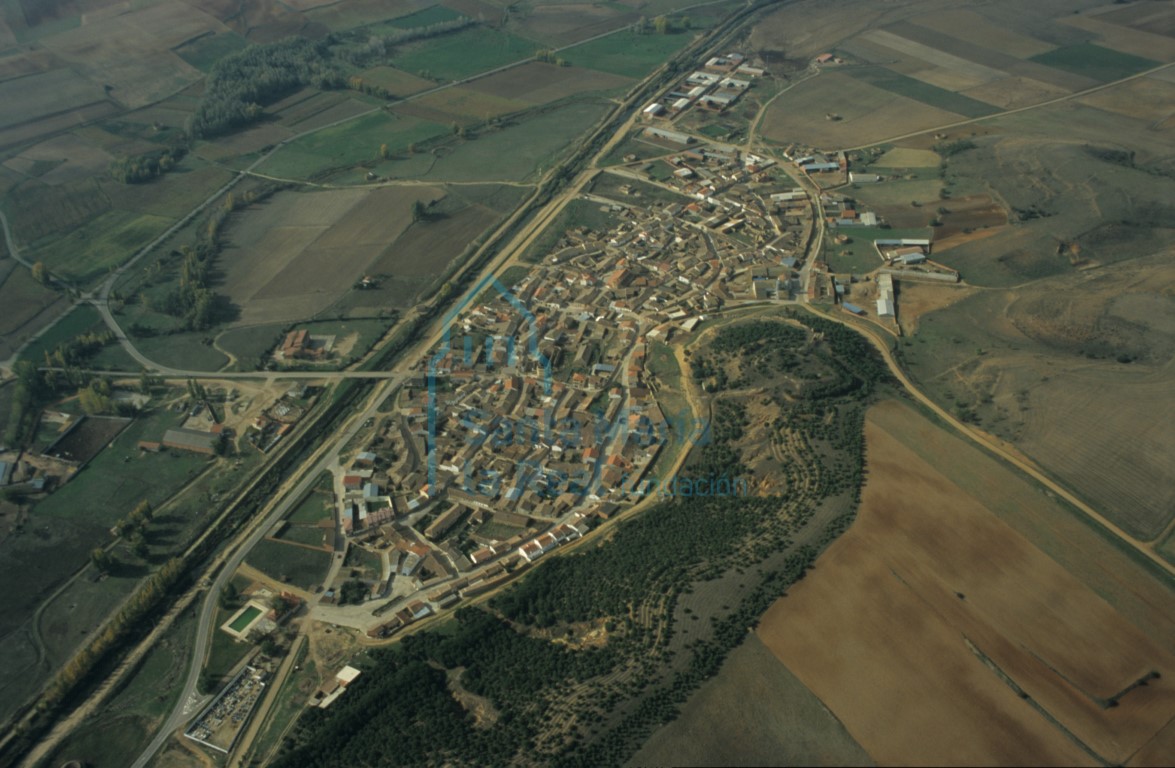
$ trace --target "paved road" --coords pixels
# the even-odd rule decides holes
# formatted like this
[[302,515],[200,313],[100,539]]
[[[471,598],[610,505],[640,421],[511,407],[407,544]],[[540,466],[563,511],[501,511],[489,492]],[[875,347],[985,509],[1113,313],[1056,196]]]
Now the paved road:
[[[338,458],[334,451],[324,451],[319,459],[286,494],[283,499],[253,530],[226,561],[209,589],[200,613],[189,671],[175,709],[157,731],[155,736],[146,749],[133,764],[131,768],[143,768],[176,730],[186,723],[195,712],[187,709],[184,705],[197,694],[197,685],[211,639],[220,592],[227,584],[250,550],[265,537],[274,524],[288,514],[315,485],[320,474]],[[346,445],[363,427],[364,422],[375,413],[385,397],[407,376],[403,372],[381,386],[365,410],[353,416],[334,442],[335,447]]]

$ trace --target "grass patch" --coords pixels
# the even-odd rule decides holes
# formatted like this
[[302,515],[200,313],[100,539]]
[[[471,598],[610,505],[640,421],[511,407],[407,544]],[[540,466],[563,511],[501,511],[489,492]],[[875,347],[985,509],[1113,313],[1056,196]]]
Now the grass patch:
[[299,504],[286,519],[289,523],[298,524],[314,524],[330,516],[330,498],[329,494],[333,484],[332,476],[328,473],[323,473],[315,487]]
[[268,354],[282,341],[284,324],[276,323],[231,329],[223,332],[216,338],[216,345],[236,358],[235,370],[255,370],[263,367]]
[[629,77],[642,78],[658,67],[693,39],[693,35],[684,33],[639,35],[625,31],[617,33],[570,48],[562,53],[563,57],[573,65],[580,66]]
[[296,543],[319,548],[330,545],[326,537],[327,529],[311,525],[287,525],[278,538],[282,541]]
[[531,58],[541,45],[533,41],[509,33],[478,25],[453,34],[430,39],[414,45],[394,59],[394,66],[429,79],[456,81],[499,67]]
[[213,625],[213,636],[210,644],[208,658],[204,668],[208,676],[221,683],[226,682],[225,678],[253,647],[249,643],[240,642],[220,629],[237,609],[227,610],[219,607]]
[[42,261],[51,272],[77,284],[89,286],[126,261],[138,250],[146,245],[170,226],[172,219],[160,216],[113,210],[99,216],[68,234],[49,243],[32,248],[28,254],[30,261]]
[[555,249],[560,240],[568,230],[580,227],[585,227],[591,230],[602,233],[613,227],[616,223],[613,214],[601,203],[579,199],[571,200],[564,208],[525,251],[522,260],[531,263],[537,263]]
[[1158,66],[1159,62],[1088,43],[1082,43],[1059,48],[1031,57],[1031,61],[1104,82],[1118,80]]
[[[648,208],[655,203],[682,204],[689,202],[689,198],[674,191],[652,184],[608,173],[600,173],[592,182],[589,192],[613,199],[619,202]],[[628,188],[627,193],[621,188]]]
[[134,343],[141,353],[151,360],[165,367],[206,371],[218,371],[228,362],[228,358],[209,344],[211,337],[198,333],[180,333],[175,334],[136,339]]
[[993,114],[1002,110],[997,107],[898,73],[882,66],[862,66],[847,68],[843,71],[857,79],[896,94],[916,100],[934,107],[973,118]]
[[332,556],[330,552],[314,550],[267,540],[263,540],[251,550],[246,559],[249,564],[280,581],[311,591],[320,585],[329,568]]

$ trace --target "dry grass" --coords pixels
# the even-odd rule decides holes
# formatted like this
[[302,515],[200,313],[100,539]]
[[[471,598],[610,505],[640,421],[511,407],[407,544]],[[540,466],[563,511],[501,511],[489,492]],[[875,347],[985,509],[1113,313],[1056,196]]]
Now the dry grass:
[[629,78],[579,67],[562,67],[540,62],[532,62],[475,81],[469,85],[471,89],[500,97],[513,99],[537,105],[547,103],[585,92],[610,90],[628,85],[633,81]]
[[[962,120],[961,116],[890,92],[845,75],[833,72],[805,81],[775,100],[768,109],[762,128],[763,136],[781,142],[795,141],[818,147],[837,147],[858,146],[879,142],[885,138]],[[837,121],[826,120],[827,113],[836,113],[842,118]]]
[[[910,432],[935,428],[904,406],[891,401],[872,410],[866,424],[870,473],[857,523],[817,561],[814,572],[767,612],[757,632],[767,646],[826,704],[877,762],[902,764],[1093,764],[1097,762],[1040,712],[1041,708],[1108,762],[1123,762],[1161,730],[1175,713],[1175,660],[1169,646],[1143,633],[1098,594],[995,515],[992,508],[956,484],[956,467],[940,460],[930,464],[909,445]],[[1122,696],[1117,708],[1104,709],[1094,699],[1112,697],[1152,670],[1163,678]],[[1053,502],[1039,495],[1021,514],[1030,515]],[[1154,610],[1170,612],[1175,605],[1168,590],[1164,604]],[[986,479],[992,484],[1006,481],[998,473]],[[1143,577],[1135,568],[1122,579]],[[1029,695],[1022,699],[1012,685]]]
[[995,24],[975,11],[958,9],[936,11],[915,17],[912,23],[940,32],[947,36],[959,38],[979,46],[1003,52],[1019,58],[1026,58],[1054,49],[1054,45],[999,25]]

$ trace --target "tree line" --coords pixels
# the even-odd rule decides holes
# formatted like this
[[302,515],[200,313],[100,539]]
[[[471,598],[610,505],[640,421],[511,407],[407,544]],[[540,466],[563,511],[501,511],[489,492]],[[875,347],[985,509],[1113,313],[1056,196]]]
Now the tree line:
[[116,180],[125,184],[136,184],[152,180],[172,170],[186,155],[187,149],[182,146],[176,146],[152,154],[120,158],[111,162],[110,167],[111,176]]

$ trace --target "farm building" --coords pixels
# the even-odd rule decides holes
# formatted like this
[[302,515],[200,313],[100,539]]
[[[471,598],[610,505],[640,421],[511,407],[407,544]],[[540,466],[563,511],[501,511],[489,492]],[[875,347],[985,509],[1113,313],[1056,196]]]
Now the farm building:
[[880,181],[881,177],[877,174],[850,172],[850,181],[854,183],[875,183]]
[[822,53],[815,58],[815,62],[819,64],[824,64],[832,61],[834,57],[832,53]]
[[645,135],[655,138],[665,140],[684,145],[692,144],[695,140],[693,137],[686,134],[674,131],[657,128],[646,128]]
[[895,308],[893,299],[879,298],[876,303],[878,315],[882,317],[893,317],[895,314]]
[[879,222],[876,212],[864,212],[859,215],[859,224],[863,226],[878,226]]
[[736,72],[741,75],[753,77],[761,77],[765,75],[767,71],[762,68],[751,66],[745,64],[737,68]]
[[164,447],[208,455],[216,454],[216,447],[222,438],[218,435],[208,432],[181,428],[166,430],[161,442]]
[[813,163],[803,166],[804,170],[809,173],[814,172],[835,171],[840,170],[841,167],[839,163],[831,162],[822,162],[820,163]]
[[685,81],[686,85],[694,86],[698,85],[709,86],[719,82],[721,78],[714,74],[703,72],[694,72]]
[[280,352],[283,359],[292,359],[300,356],[306,353],[309,348],[309,331],[303,329],[288,332],[283,341]]
[[845,310],[853,314],[858,315],[864,315],[865,311],[860,307],[856,305],[851,303],[846,302],[841,305]]
[[654,117],[664,113],[665,109],[664,105],[657,103],[653,103],[644,108],[643,114],[648,117]]

